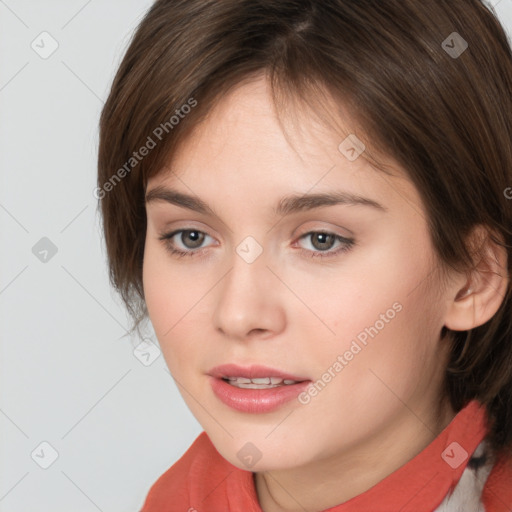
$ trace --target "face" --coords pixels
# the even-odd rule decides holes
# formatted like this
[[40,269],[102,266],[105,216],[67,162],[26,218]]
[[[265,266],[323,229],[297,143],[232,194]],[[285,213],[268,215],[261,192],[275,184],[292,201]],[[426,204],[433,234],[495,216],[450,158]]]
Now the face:
[[[403,170],[397,167],[392,177],[382,173],[342,144],[344,137],[305,116],[301,131],[293,130],[285,137],[274,113],[267,83],[263,78],[243,85],[224,98],[173,155],[167,168],[148,182],[146,210],[148,219],[143,271],[144,291],[149,315],[168,366],[188,406],[218,450],[231,464],[254,471],[303,466],[357,449],[365,451],[377,437],[409,422],[419,423],[413,412],[428,421],[428,415],[439,395],[444,363],[439,338],[446,306],[439,291],[441,284],[420,197]],[[304,200],[308,195],[337,194],[338,202],[319,198]],[[200,200],[203,208],[184,198],[184,194]],[[342,120],[350,134],[351,120]]]

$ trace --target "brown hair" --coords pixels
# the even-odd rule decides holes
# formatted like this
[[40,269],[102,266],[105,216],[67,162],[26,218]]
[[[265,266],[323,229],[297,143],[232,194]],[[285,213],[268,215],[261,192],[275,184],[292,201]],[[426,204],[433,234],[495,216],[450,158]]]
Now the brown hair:
[[[508,250],[507,274],[512,268],[512,202],[505,191],[512,191],[512,53],[508,39],[493,10],[479,0],[208,0],[157,0],[139,25],[123,59],[101,115],[97,196],[102,215],[111,283],[120,294],[134,321],[133,332],[147,315],[142,288],[142,265],[146,230],[145,191],[148,178],[160,172],[177,145],[231,88],[260,73],[268,74],[277,111],[283,111],[285,102],[297,98],[317,111],[328,94],[346,107],[358,126],[351,131],[366,143],[365,157],[380,152],[391,156],[404,167],[423,200],[434,247],[443,265],[469,271],[474,263],[465,237],[479,224],[489,227],[494,241]],[[488,438],[496,455],[512,454],[512,292],[510,281],[501,307],[491,320],[471,331],[457,332],[444,329],[441,335],[450,334],[453,347],[446,375],[446,391],[456,412],[474,398],[486,406],[492,426]]]

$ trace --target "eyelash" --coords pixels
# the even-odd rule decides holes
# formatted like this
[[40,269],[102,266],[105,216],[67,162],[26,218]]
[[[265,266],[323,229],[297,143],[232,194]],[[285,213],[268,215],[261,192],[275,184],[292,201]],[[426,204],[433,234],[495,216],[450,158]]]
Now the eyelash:
[[[346,238],[331,232],[325,231],[310,231],[301,236],[299,240],[315,234],[331,235],[335,237],[335,241],[338,241],[345,245],[334,251],[313,251],[305,249],[301,249],[301,253],[307,253],[306,256],[312,258],[322,258],[320,259],[335,257],[352,249],[355,244],[355,239]],[[196,229],[182,229],[160,235],[159,240],[163,242],[166,248],[172,255],[180,258],[185,257],[193,257],[205,251],[205,249],[199,249],[184,251],[175,248],[172,243],[171,240],[175,235],[186,232],[195,232],[209,236],[205,233]]]

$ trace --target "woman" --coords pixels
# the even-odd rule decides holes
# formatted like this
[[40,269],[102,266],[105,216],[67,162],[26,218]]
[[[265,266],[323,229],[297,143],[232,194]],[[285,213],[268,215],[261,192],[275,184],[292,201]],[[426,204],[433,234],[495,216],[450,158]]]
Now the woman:
[[216,0],[158,0],[142,20],[120,66],[101,117],[98,187],[111,279],[134,317],[134,331],[148,315],[168,366],[186,402],[204,430],[189,449],[153,486],[141,511],[334,511],[505,511],[512,505],[512,330],[510,277],[512,238],[512,52],[505,33],[490,8],[478,0],[360,0]]

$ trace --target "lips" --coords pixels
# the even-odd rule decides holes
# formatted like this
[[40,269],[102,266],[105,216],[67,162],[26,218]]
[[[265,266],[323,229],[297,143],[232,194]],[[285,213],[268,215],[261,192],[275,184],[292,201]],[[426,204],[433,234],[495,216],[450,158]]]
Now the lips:
[[209,371],[211,388],[219,400],[229,407],[238,411],[250,413],[263,413],[275,410],[299,395],[309,384],[312,380],[276,369],[263,366],[254,365],[249,367],[244,367],[233,364],[228,364],[215,367]]

